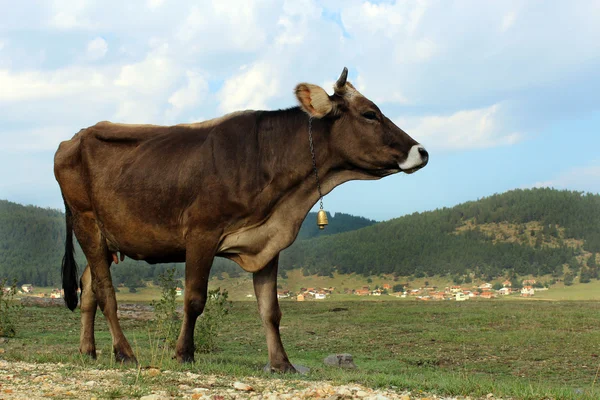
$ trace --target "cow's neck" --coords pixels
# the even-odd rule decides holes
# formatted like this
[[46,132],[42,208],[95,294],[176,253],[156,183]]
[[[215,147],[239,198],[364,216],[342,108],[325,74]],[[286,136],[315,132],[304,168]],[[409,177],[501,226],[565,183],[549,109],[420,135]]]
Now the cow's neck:
[[[269,179],[270,183],[275,188],[274,194],[285,193],[300,187],[304,187],[316,190],[316,183],[313,170],[313,163],[309,143],[309,116],[298,108],[288,110],[265,112],[260,119],[258,133],[261,161],[273,172]],[[333,165],[333,157],[326,140],[326,134],[327,126],[325,122],[313,119],[312,124],[312,133],[316,163],[320,177],[324,179]]]
[[[256,146],[250,146],[258,152],[255,159],[259,164],[248,165],[246,178],[257,182],[255,194],[248,210],[250,217],[226,232],[219,249],[220,254],[235,261],[248,272],[256,272],[280,252],[295,240],[305,216],[320,197],[314,175],[308,135],[308,116],[298,108],[284,111],[260,112],[256,113],[257,125],[255,130]],[[322,189],[324,195],[343,182],[355,179],[367,179],[363,174],[346,166],[329,144],[330,135],[328,122],[314,119],[312,131],[315,155]],[[247,147],[249,142],[240,141]]]
[[[319,199],[309,142],[309,116],[298,108],[282,111],[264,113],[259,131],[261,136],[259,139],[262,156],[271,157],[271,164],[275,169],[272,182],[278,193],[288,193],[292,191],[296,193],[298,211],[303,217]],[[346,165],[340,157],[329,144],[331,121],[313,119],[311,124],[315,158],[323,196],[334,188],[344,182],[357,179],[374,179]]]

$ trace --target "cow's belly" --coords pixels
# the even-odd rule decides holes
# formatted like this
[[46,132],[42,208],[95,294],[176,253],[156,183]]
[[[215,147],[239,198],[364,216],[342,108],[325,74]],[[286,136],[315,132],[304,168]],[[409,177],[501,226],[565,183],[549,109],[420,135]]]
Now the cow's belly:
[[178,262],[185,261],[185,245],[180,228],[171,224],[157,225],[138,218],[133,213],[114,213],[97,210],[97,222],[106,240],[110,251],[123,253],[130,258],[138,260],[145,260],[152,263],[163,262]]

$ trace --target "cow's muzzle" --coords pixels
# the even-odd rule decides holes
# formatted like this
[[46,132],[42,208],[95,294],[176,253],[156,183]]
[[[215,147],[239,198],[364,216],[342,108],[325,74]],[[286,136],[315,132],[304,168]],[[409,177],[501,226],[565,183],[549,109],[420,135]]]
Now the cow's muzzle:
[[402,172],[409,174],[414,172],[424,167],[428,163],[429,159],[429,155],[425,148],[422,145],[418,144],[413,146],[412,146],[405,160],[398,164]]

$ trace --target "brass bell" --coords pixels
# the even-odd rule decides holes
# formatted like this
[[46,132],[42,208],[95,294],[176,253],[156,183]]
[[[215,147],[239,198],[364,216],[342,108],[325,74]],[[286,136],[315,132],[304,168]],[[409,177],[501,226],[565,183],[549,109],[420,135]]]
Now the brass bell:
[[319,228],[319,229],[323,230],[328,223],[327,215],[325,211],[322,209],[318,211],[317,218],[317,224]]

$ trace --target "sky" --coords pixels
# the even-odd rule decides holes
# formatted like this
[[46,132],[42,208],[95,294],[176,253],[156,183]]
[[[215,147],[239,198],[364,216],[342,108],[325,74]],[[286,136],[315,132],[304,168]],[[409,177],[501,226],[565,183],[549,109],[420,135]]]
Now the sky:
[[349,70],[349,80],[401,128],[426,147],[431,157],[427,167],[413,175],[397,174],[378,181],[348,182],[324,197],[325,209],[383,220],[448,206],[517,188],[548,187],[599,193],[600,183],[600,1],[582,0],[575,2],[535,0],[524,1],[436,0],[411,1],[311,0],[143,0],[15,1],[0,0],[0,141],[0,198],[20,203],[63,209],[61,195],[53,174],[53,155],[61,141],[70,139],[78,130],[104,120],[131,123],[173,124],[205,120],[241,109],[278,109],[297,105],[292,91],[299,81],[319,84],[329,92],[345,65]]

